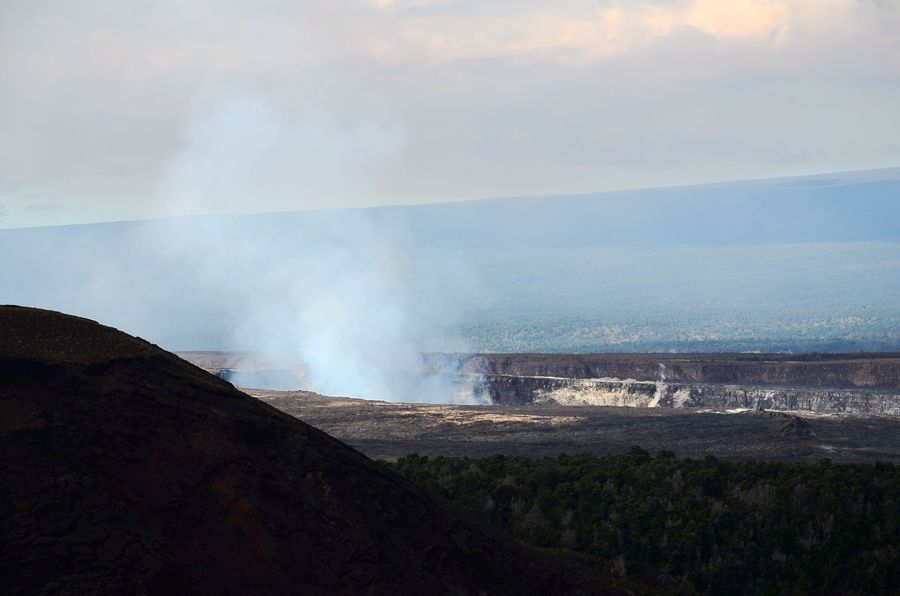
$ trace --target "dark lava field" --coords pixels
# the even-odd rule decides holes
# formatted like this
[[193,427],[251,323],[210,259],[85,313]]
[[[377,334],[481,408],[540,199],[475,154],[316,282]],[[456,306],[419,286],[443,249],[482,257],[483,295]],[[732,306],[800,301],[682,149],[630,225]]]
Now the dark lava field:
[[769,411],[710,411],[691,409],[543,405],[505,406],[465,406],[397,403],[321,396],[313,392],[244,391],[347,443],[372,458],[390,460],[410,454],[478,457],[496,454],[537,457],[579,453],[602,455],[621,453],[636,445],[654,453],[666,449],[680,457],[701,458],[707,455],[733,460],[760,459],[773,461],[812,462],[827,458],[835,462],[900,461],[900,418],[885,416],[869,417]]
[[[579,453],[602,455],[622,453],[637,445],[651,452],[670,451],[681,457],[700,458],[710,455],[731,460],[755,459],[790,462],[814,462],[827,458],[835,462],[900,461],[900,353],[860,354],[432,354],[424,356],[426,371],[477,380],[484,389],[481,397],[491,405],[451,405],[400,403],[318,395],[311,392],[243,389],[248,393],[348,443],[372,458],[393,459],[411,454],[479,457],[496,454],[537,457]],[[179,355],[219,376],[235,371],[266,371],[267,363],[243,355],[206,352]]]

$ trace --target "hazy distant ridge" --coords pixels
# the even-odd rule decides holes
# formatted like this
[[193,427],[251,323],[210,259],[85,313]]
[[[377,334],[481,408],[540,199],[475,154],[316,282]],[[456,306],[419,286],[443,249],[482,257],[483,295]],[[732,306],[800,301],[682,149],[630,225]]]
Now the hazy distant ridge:
[[[900,350],[900,168],[822,176],[569,196],[516,198],[354,210],[204,217],[0,231],[0,302],[28,304],[93,315],[173,349],[256,349],[259,338],[246,339],[246,329],[260,319],[289,344],[310,331],[291,328],[291,319],[309,311],[310,303],[329,306],[315,331],[349,334],[345,344],[333,345],[336,355],[349,346],[405,343],[407,350],[559,351],[778,350],[800,351]],[[314,352],[329,344],[327,338],[308,349]],[[234,330],[243,324],[245,337],[236,339]],[[405,326],[401,334],[386,333],[398,325]]]

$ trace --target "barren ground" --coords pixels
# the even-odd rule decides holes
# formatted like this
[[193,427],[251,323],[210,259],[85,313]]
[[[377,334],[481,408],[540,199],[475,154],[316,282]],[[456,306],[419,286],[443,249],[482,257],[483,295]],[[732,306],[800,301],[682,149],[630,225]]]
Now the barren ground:
[[479,457],[498,454],[542,457],[566,453],[592,453],[598,455],[620,453],[637,444],[652,452],[669,449],[681,457],[701,458],[708,455],[735,460],[752,458],[779,461],[817,461],[826,457],[836,462],[900,461],[900,417],[860,417],[748,411],[717,412],[646,408],[540,405],[516,406],[462,406],[398,403],[324,396],[313,393],[244,389],[244,391],[346,442],[372,458],[393,459],[409,454]]

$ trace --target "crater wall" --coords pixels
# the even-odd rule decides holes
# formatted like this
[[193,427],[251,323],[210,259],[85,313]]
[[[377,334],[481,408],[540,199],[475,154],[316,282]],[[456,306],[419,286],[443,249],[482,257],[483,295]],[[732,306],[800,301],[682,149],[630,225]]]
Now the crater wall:
[[661,382],[608,379],[572,379],[549,377],[524,377],[504,375],[487,375],[485,382],[491,402],[501,404],[555,403],[562,405],[589,405],[641,407],[704,408],[723,410],[732,409],[756,409],[863,415],[900,415],[900,393],[894,391],[839,388],[744,385],[732,384]]
[[900,389],[900,353],[859,353],[855,354],[428,354],[424,356],[427,369],[525,377],[557,377],[579,379],[635,379],[641,381],[656,381],[662,377],[668,382],[758,385]]

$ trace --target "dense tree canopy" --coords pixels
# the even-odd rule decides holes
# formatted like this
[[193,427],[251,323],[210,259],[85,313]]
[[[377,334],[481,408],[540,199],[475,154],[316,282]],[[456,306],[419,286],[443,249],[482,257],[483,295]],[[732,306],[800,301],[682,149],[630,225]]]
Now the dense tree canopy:
[[623,587],[644,591],[775,594],[820,592],[885,593],[900,586],[900,468],[892,464],[838,465],[825,460],[815,465],[760,462],[726,462],[710,456],[702,460],[678,459],[671,452],[660,452],[655,458],[637,446],[627,454],[605,457],[581,455],[542,459],[496,456],[481,459],[408,456],[391,466],[418,484],[453,500],[524,543],[583,556],[621,578]]

